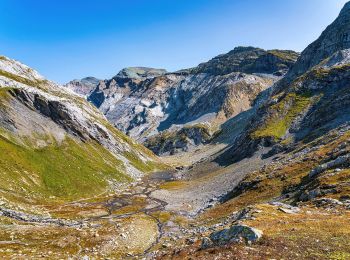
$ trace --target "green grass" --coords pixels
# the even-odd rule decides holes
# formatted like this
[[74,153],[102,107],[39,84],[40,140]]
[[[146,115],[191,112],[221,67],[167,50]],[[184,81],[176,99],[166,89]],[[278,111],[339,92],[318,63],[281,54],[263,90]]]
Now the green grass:
[[13,140],[0,135],[0,149],[1,153],[0,162],[0,189],[10,191],[16,193],[22,193],[26,196],[29,194],[35,197],[40,197],[44,199],[48,199],[52,196],[64,200],[70,200],[83,198],[93,196],[106,191],[109,187],[108,180],[119,182],[125,182],[131,180],[124,172],[124,165],[112,155],[112,154],[96,143],[82,143],[67,137],[63,143],[51,145],[40,149],[34,149],[17,144]]
[[267,52],[283,60],[296,61],[298,58],[299,57],[297,53],[290,51],[275,50],[271,50]]
[[42,81],[32,80],[16,75],[6,71],[0,70],[0,76],[3,76],[18,82],[26,85],[34,87],[42,83]]
[[152,172],[156,170],[162,170],[169,169],[169,167],[167,165],[159,163],[160,162],[149,161],[145,162],[140,159],[135,153],[131,152],[124,152],[123,155],[126,159],[128,159],[131,165],[140,171],[145,173]]
[[1,101],[6,100],[8,100],[10,98],[9,91],[14,88],[8,87],[0,87],[0,104],[1,102]]
[[294,119],[310,105],[311,101],[310,95],[306,94],[303,95],[292,93],[286,96],[283,100],[276,104],[271,107],[271,115],[264,125],[251,134],[251,138],[255,139],[267,137],[273,137],[279,139],[283,137],[286,133]]

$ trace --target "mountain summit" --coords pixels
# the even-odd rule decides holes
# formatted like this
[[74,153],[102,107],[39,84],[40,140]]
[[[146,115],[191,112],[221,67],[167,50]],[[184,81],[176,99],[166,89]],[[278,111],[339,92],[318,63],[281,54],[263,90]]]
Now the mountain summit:
[[329,57],[336,52],[342,50],[350,48],[350,3],[348,2],[343,8],[336,20],[325,29],[318,39],[309,45],[302,53],[300,58],[289,72],[286,78],[291,79],[304,73],[308,70],[320,63],[323,60]]
[[266,51],[262,49],[253,47],[237,47],[226,54],[220,55],[205,63],[199,65],[192,71],[196,73],[207,73],[219,75],[227,74],[232,72],[255,73],[263,73],[270,74],[279,73],[280,75],[287,71],[295,63],[298,58],[298,53],[292,51],[276,50],[272,50]]
[[144,79],[151,78],[163,75],[167,72],[165,69],[159,69],[144,67],[129,67],[121,70],[115,77],[118,78],[125,78],[140,79]]

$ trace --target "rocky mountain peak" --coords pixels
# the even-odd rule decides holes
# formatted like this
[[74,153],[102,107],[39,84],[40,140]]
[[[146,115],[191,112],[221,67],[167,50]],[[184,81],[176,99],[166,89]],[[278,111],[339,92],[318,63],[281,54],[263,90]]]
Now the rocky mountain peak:
[[286,77],[287,80],[291,80],[296,77],[304,73],[322,61],[338,51],[348,49],[350,48],[350,2],[345,4],[345,5],[336,20],[324,30],[320,37],[315,41],[308,46],[301,54],[301,56],[289,72]]
[[83,96],[86,96],[90,94],[99,84],[99,82],[102,80],[89,76],[91,77],[86,77],[82,79],[77,79],[73,80],[66,84],[64,86]]
[[0,71],[7,73],[8,73],[34,81],[41,81],[46,79],[35,70],[20,62],[9,58],[4,56],[0,56]]
[[300,54],[292,51],[276,50],[271,50],[267,51],[256,47],[244,47],[240,46],[225,54],[219,55],[207,62],[202,63],[192,70],[193,73],[206,73],[216,75],[221,75],[228,74],[233,72],[254,73],[275,74],[273,73],[284,74],[295,62]]
[[340,13],[340,16],[345,15],[349,15],[350,9],[350,2],[347,2],[342,9]]
[[81,82],[87,84],[91,84],[95,85],[99,83],[100,79],[98,79],[94,77],[88,76],[90,77],[86,77],[82,79],[81,78]]
[[249,53],[253,53],[251,52],[259,53],[263,53],[264,51],[263,49],[255,47],[249,46],[239,46],[235,47],[231,52],[230,50],[229,54]]
[[129,79],[144,79],[157,77],[163,75],[168,72],[164,69],[160,69],[145,67],[128,67],[123,69],[114,77],[118,78]]

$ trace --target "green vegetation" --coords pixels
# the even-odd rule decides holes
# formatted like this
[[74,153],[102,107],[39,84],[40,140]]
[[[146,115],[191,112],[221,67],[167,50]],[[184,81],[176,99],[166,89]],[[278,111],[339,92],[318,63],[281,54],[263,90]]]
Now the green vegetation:
[[[1,101],[6,100],[8,100],[10,98],[9,91],[14,88],[8,87],[0,87],[0,97]],[[1,106],[1,102],[0,104]]]
[[29,194],[41,198],[48,199],[50,196],[66,200],[77,199],[96,195],[106,191],[108,187],[108,181],[125,182],[131,179],[123,173],[124,169],[122,162],[116,159],[113,155],[98,144],[93,142],[87,143],[80,143],[68,137],[60,144],[50,145],[44,148],[36,149],[23,146],[16,143],[11,139],[0,135],[0,150],[2,154],[0,158],[0,189],[7,190],[17,193]]
[[0,70],[0,76],[3,76],[18,82],[26,85],[34,87],[42,83],[42,81],[32,80],[16,75],[6,71]]
[[298,53],[292,51],[274,50],[270,50],[267,52],[283,60],[293,61],[293,62],[297,60],[299,56]]
[[160,189],[170,190],[174,190],[183,188],[188,183],[181,181],[167,181],[169,182],[165,182],[160,185],[159,186]]
[[[109,121],[103,120],[99,120],[99,122],[105,126],[111,133],[122,140],[126,143],[130,145],[130,147],[145,154],[146,155],[150,158],[156,160],[157,160],[157,158],[152,151],[148,149],[144,146],[140,144],[135,142],[129,137],[125,134],[117,129],[108,122]],[[164,164],[158,163],[161,168],[165,166]]]
[[[333,78],[339,76],[339,74],[344,73],[350,70],[350,65],[348,64],[342,64],[344,65],[340,65],[329,68],[321,67],[316,67],[299,77],[296,81],[300,83],[307,82],[307,80],[316,81],[314,80],[322,81],[330,79],[335,79]],[[329,60],[324,60],[323,63],[325,63]]]
[[311,98],[309,94],[300,94],[290,93],[279,102],[276,104],[270,107],[270,118],[266,121],[265,125],[255,131],[251,135],[252,138],[255,139],[266,137],[273,137],[279,139],[283,137],[288,129],[295,118],[309,106],[311,102]]
[[123,156],[128,159],[131,165],[137,169],[142,172],[151,172],[157,170],[166,169],[166,166],[156,162],[150,161],[145,162],[141,160],[139,156],[132,152],[125,152],[124,151]]

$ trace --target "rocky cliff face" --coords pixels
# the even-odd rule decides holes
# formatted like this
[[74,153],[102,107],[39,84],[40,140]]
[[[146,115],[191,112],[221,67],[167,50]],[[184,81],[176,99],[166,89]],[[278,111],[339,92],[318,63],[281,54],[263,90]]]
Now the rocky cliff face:
[[[196,68],[185,70],[173,73],[167,73],[163,70],[147,68],[128,68],[123,70],[110,80],[106,80],[100,83],[92,93],[88,96],[88,100],[98,107],[115,126],[126,134],[143,142],[152,136],[152,144],[159,143],[163,148],[159,149],[152,145],[152,149],[157,152],[161,151],[168,152],[173,149],[163,143],[164,135],[158,141],[154,142],[160,132],[165,131],[174,132],[170,135],[179,135],[175,133],[183,127],[203,123],[207,124],[212,131],[216,131],[225,121],[243,111],[250,109],[253,102],[259,93],[269,87],[283,75],[295,61],[298,56],[296,52],[275,50],[269,51],[251,47],[239,47],[224,55],[219,56],[208,62],[201,64]],[[164,151],[164,147],[169,147],[169,151]],[[190,142],[194,142],[193,138],[189,138]],[[188,149],[187,145],[184,149]]]
[[336,20],[332,24],[328,26],[318,39],[309,45],[302,53],[300,58],[290,71],[286,77],[287,80],[292,80],[296,77],[301,75],[313,67],[319,64],[323,60],[328,58],[338,51],[350,48],[350,37],[349,33],[350,29],[350,3],[347,3],[344,7]]
[[120,184],[139,178],[146,172],[155,169],[159,164],[156,157],[148,150],[134,142],[110,125],[101,113],[84,99],[63,87],[47,80],[30,68],[14,60],[1,56],[0,61],[0,147],[2,155],[0,161],[2,203],[10,203],[17,200],[28,203],[27,199],[44,200],[51,198],[59,198],[65,200],[82,198],[95,195],[115,188]]
[[236,160],[252,154],[260,146],[273,146],[271,154],[286,149],[299,141],[310,141],[325,134],[331,130],[349,122],[349,91],[348,84],[350,63],[349,40],[347,36],[350,32],[350,18],[349,3],[347,3],[336,20],[326,28],[319,38],[305,49],[296,63],[287,74],[272,90],[270,96],[257,112],[248,128],[244,132],[238,143],[246,148],[238,150],[233,148],[226,153],[227,156]]

